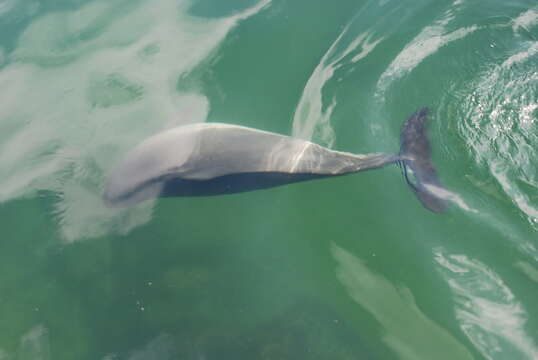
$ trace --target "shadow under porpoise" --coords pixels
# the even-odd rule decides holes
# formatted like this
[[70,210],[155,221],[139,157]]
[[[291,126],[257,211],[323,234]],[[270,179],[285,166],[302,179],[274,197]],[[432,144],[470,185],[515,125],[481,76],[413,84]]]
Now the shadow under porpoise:
[[[375,153],[371,154],[357,154],[335,151],[307,141],[278,134],[230,124],[208,123],[188,125],[169,130],[151,137],[133,149],[110,173],[106,183],[103,197],[107,206],[120,207],[129,206],[151,198],[177,196],[206,196],[237,193],[269,188],[297,182],[344,175],[377,168],[396,163],[400,165],[406,180],[424,206],[433,212],[442,212],[446,207],[445,201],[434,194],[428,186],[442,187],[431,159],[431,149],[427,134],[427,108],[422,108],[410,116],[402,127],[400,154]],[[409,179],[410,174],[414,177],[414,183]]]

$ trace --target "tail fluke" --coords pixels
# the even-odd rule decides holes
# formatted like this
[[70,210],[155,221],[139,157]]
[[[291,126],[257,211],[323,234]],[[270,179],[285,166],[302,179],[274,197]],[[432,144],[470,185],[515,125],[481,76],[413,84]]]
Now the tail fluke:
[[427,136],[427,120],[429,108],[421,108],[410,116],[403,126],[401,132],[401,143],[399,163],[405,179],[423,205],[428,209],[434,212],[443,212],[447,207],[445,200],[435,195],[434,189],[443,189],[435,169],[431,160],[431,148],[429,140]]

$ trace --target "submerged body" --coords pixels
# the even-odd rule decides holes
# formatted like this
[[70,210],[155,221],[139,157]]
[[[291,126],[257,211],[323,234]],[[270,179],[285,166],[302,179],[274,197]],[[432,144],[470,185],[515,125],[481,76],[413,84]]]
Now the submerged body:
[[[406,126],[411,122],[425,121],[425,117],[411,116],[402,130],[402,148],[406,153],[394,154],[356,154],[334,151],[308,141],[268,132],[235,125],[212,123],[206,123],[182,126],[151,137],[131,151],[109,177],[105,188],[104,199],[109,206],[128,206],[153,197],[172,196],[204,196],[236,193],[274,187],[295,182],[343,175],[380,167],[397,162],[404,162],[417,173],[426,168],[424,164],[429,164],[429,144],[426,158],[410,146],[414,140],[406,134]],[[441,206],[427,206],[431,201],[426,195],[420,196],[426,189],[413,186],[424,205],[433,211],[441,211]],[[418,137],[426,135],[423,127],[414,133]],[[407,139],[409,144],[405,150],[403,144]]]
[[104,197],[108,204],[121,206],[129,205],[156,196],[201,196],[243,192],[272,187],[294,182],[346,174],[383,166],[396,160],[395,155],[381,154],[358,155],[331,150],[308,141],[240,126],[215,123],[203,123],[184,126],[159,134],[145,141],[131,152],[113,172],[108,181]]

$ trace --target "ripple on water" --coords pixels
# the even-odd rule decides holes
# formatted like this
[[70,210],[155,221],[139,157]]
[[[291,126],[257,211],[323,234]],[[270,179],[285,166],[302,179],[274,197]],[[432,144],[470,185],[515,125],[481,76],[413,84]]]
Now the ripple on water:
[[392,83],[414,69],[426,58],[434,54],[441,48],[454,41],[462,39],[480,28],[475,25],[460,28],[453,31],[448,31],[448,25],[454,20],[456,16],[461,10],[461,1],[457,1],[452,5],[431,25],[427,26],[412,40],[407,44],[403,50],[399,53],[380,77],[378,82],[376,96],[381,99],[383,94]]
[[476,259],[472,259],[464,255],[454,255],[438,248],[435,252],[435,258],[438,265],[438,269],[445,278],[454,296],[456,316],[462,330],[470,340],[487,359],[538,359],[538,346],[525,329],[528,315],[523,306],[516,298],[512,291],[494,271]]
[[538,42],[526,42],[522,50],[511,55],[500,65],[493,66],[469,85],[470,96],[462,97],[461,107],[465,115],[458,125],[460,135],[465,141],[478,163],[485,164],[493,177],[502,188],[505,194],[517,207],[535,229],[538,216],[538,208],[535,200],[538,196],[538,166],[534,160],[538,155],[538,123],[537,114],[538,100],[536,90],[538,83],[538,72],[534,66],[538,50]]

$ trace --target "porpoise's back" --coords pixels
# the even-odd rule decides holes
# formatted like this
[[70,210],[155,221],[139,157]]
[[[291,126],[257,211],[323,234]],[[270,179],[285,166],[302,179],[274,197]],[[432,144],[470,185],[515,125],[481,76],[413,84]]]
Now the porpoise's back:
[[113,206],[127,206],[155,196],[188,196],[213,195],[240,192],[272,187],[288,183],[344,174],[382,166],[395,160],[395,155],[379,154],[359,155],[334,151],[307,141],[273,133],[235,125],[212,123],[205,123],[179,127],[151,137],[129,153],[111,173],[105,188],[104,198],[106,203]]

